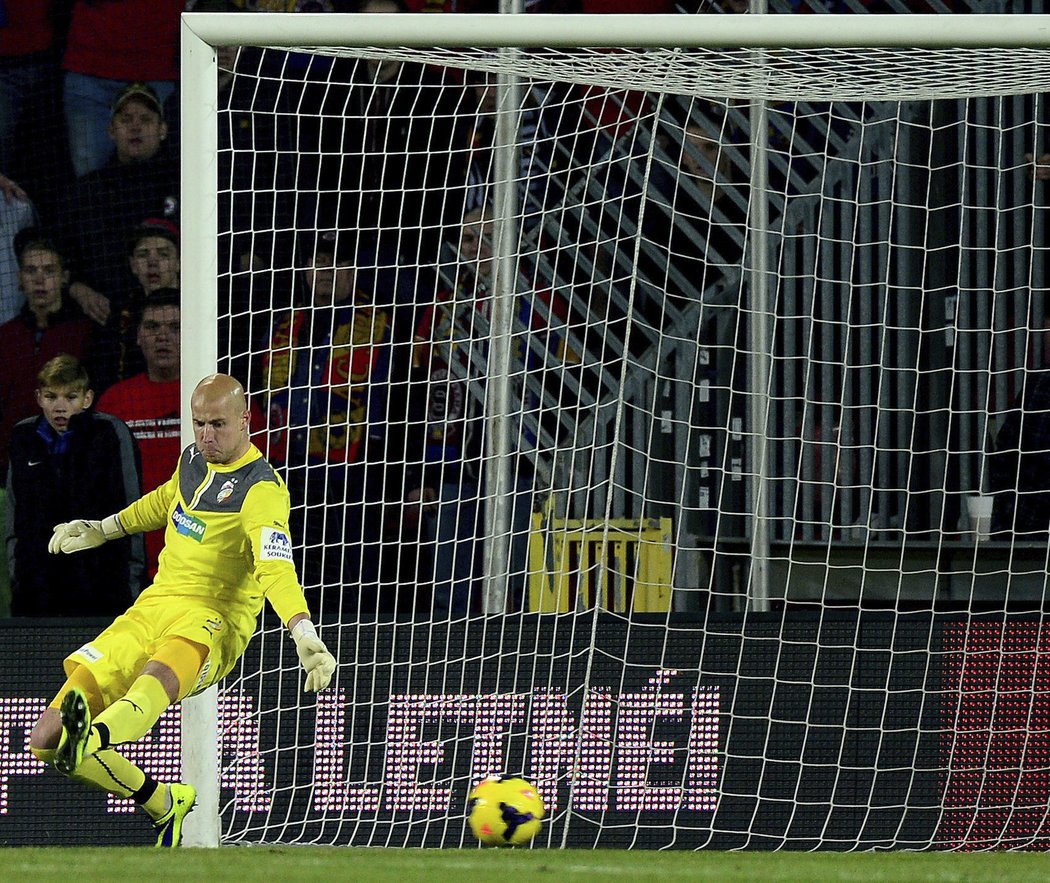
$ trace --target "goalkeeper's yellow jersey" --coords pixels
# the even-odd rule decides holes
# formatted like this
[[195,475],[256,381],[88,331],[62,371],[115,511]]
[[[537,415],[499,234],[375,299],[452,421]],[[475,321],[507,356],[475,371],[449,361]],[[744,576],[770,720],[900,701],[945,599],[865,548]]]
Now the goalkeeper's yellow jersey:
[[154,583],[139,596],[139,601],[167,599],[192,605],[198,604],[220,612],[245,646],[250,639],[265,597],[284,623],[297,614],[309,613],[293,561],[288,521],[291,502],[286,485],[254,445],[239,459],[229,464],[208,464],[194,443],[184,450],[172,479],[118,513],[122,526],[131,534],[165,527],[164,542]]

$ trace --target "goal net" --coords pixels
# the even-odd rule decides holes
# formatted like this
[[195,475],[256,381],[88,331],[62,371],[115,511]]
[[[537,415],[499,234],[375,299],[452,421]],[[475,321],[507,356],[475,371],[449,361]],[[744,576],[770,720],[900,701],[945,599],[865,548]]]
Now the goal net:
[[186,15],[183,23],[184,389],[217,366],[240,377],[267,420],[261,442],[291,489],[296,558],[314,617],[340,665],[330,690],[305,695],[292,644],[268,611],[245,661],[217,692],[183,710],[187,778],[216,785],[192,820],[198,842],[473,847],[465,816],[469,788],[488,774],[516,773],[535,783],[549,809],[538,847],[1046,849],[1050,772],[1050,636],[1043,621],[1050,511],[1045,234],[1050,21],[1034,16],[687,16],[603,17]]

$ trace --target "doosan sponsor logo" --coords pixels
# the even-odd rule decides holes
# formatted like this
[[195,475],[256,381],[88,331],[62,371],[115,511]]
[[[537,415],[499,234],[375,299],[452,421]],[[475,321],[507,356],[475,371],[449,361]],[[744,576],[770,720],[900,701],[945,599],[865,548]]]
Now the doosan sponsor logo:
[[205,533],[206,525],[201,520],[186,513],[179,503],[174,511],[172,515],[172,521],[176,530],[180,535],[187,536],[193,539],[197,542],[202,542]]

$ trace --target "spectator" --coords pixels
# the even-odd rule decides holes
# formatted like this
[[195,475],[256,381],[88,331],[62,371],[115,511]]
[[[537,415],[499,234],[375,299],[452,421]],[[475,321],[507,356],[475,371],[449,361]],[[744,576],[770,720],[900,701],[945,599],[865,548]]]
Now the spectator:
[[34,225],[36,220],[34,207],[20,186],[4,176],[0,175],[0,239],[0,324],[8,321],[17,315],[25,301],[18,279],[18,262],[14,252],[14,239],[20,231]]
[[62,353],[46,363],[40,371],[35,395],[42,414],[16,424],[11,438],[5,542],[8,551],[12,593],[12,613],[16,616],[99,616],[120,614],[129,606],[142,586],[142,544],[139,538],[124,538],[75,559],[50,555],[47,548],[55,525],[76,517],[99,518],[136,500],[140,492],[138,453],[128,427],[119,419],[90,411],[93,397],[87,373],[77,359]]
[[105,167],[113,153],[111,110],[130,83],[147,84],[159,109],[174,95],[178,76],[180,14],[185,10],[185,0],[123,0],[119,3],[76,0],[73,6],[62,66],[65,70],[64,102],[71,157],[75,174],[81,177]]
[[[464,214],[460,232],[458,276],[454,288],[440,294],[436,303],[423,313],[417,328],[413,356],[412,388],[408,396],[417,413],[410,413],[409,424],[423,427],[421,431],[408,434],[406,489],[409,511],[404,523],[411,530],[418,514],[420,526],[422,580],[432,576],[432,613],[437,618],[464,616],[479,609],[484,569],[480,543],[488,516],[482,492],[484,485],[484,385],[473,364],[486,347],[487,321],[491,305],[492,259],[492,219],[484,207]],[[509,610],[522,604],[531,501],[532,473],[524,457],[516,457],[513,489]],[[550,335],[526,298],[521,298],[515,311],[517,320],[540,335],[541,346],[562,349],[560,337]],[[512,352],[512,372],[520,376],[531,363],[532,335],[515,335],[525,346]],[[519,394],[525,402],[530,398],[523,390]]]
[[60,353],[67,353],[81,359],[87,350],[92,331],[91,324],[65,294],[68,276],[62,254],[51,238],[39,228],[27,228],[16,237],[15,251],[19,266],[19,280],[26,302],[18,316],[0,326],[0,356],[4,361],[4,369],[0,373],[0,475],[6,475],[8,462],[7,447],[12,429],[17,422],[36,413],[35,391],[37,374],[46,362]]
[[[296,533],[304,537],[303,584],[313,606],[376,611],[378,602],[378,549],[365,550],[366,544],[377,544],[381,536],[383,475],[367,468],[370,448],[382,446],[386,417],[385,389],[389,366],[390,312],[373,304],[371,286],[354,266],[356,251],[347,233],[328,232],[304,239],[303,250],[307,264],[303,274],[308,303],[279,317],[264,350],[261,381],[269,410],[270,462],[286,468],[288,485],[294,504],[292,517],[305,520]],[[322,585],[338,592],[340,586],[355,587],[358,597],[324,598]]]
[[128,257],[130,269],[138,284],[134,291],[135,295],[147,297],[161,288],[179,288],[180,274],[180,241],[178,227],[169,220],[151,218],[143,221],[132,233],[128,242]]
[[728,159],[717,139],[708,135],[698,123],[691,121],[685,126],[680,162],[681,172],[691,176],[702,196],[709,201],[716,201],[720,198],[729,182],[730,166]]
[[[144,372],[119,382],[104,392],[98,400],[98,410],[117,417],[127,424],[137,441],[142,457],[142,493],[152,491],[170,477],[170,464],[177,461],[181,449],[180,394],[180,328],[181,316],[179,292],[172,288],[161,288],[149,293],[142,308],[137,327],[136,341],[145,365]],[[157,571],[157,560],[163,544],[163,530],[156,530],[145,534],[147,572],[151,583]]]
[[173,289],[177,293],[180,282],[180,244],[179,229],[172,221],[150,217],[135,227],[127,240],[127,257],[132,283],[105,325],[95,327],[94,360],[92,365],[97,391],[102,392],[114,383],[127,379],[146,370],[136,339],[138,320],[144,305],[156,291]]
[[177,219],[179,177],[176,156],[163,149],[168,132],[160,102],[155,92],[145,83],[133,83],[120,92],[113,104],[109,132],[116,149],[115,155],[104,167],[81,178],[69,191],[60,210],[62,240],[69,253],[75,281],[70,293],[90,318],[100,325],[105,324],[114,310],[123,306],[122,300],[131,281],[127,260],[127,232],[146,218]]

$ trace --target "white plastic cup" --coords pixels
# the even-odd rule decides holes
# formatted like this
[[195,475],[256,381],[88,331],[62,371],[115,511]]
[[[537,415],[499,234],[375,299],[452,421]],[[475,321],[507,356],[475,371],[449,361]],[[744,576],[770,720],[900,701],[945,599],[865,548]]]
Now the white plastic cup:
[[977,541],[987,541],[991,536],[993,499],[992,495],[968,495],[966,499],[966,509],[969,521],[970,529],[973,533]]

